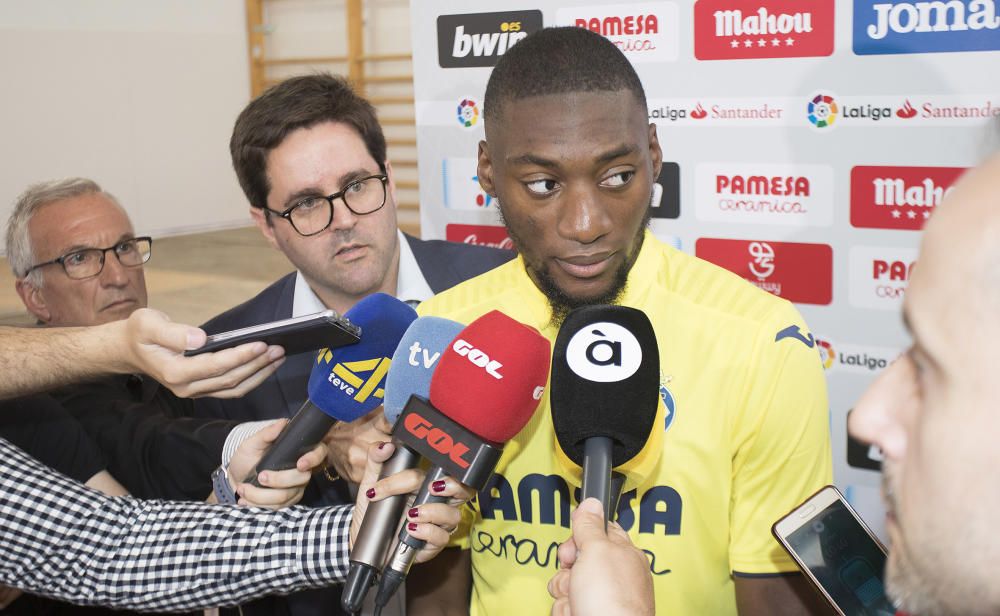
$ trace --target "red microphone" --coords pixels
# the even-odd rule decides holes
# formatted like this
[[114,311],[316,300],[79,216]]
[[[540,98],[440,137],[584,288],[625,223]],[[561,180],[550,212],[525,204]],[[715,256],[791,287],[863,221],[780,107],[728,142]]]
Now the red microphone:
[[[459,333],[442,355],[431,381],[429,403],[416,396],[412,397],[394,426],[393,435],[429,460],[432,466],[414,502],[414,506],[446,499],[429,493],[431,484],[449,475],[478,491],[484,487],[491,476],[503,451],[503,444],[519,432],[535,412],[543,395],[550,367],[550,343],[534,329],[495,310],[480,317]],[[400,541],[390,562],[383,573],[376,599],[376,606],[384,606],[405,578],[415,555],[425,543],[411,537],[404,526],[399,535]]]

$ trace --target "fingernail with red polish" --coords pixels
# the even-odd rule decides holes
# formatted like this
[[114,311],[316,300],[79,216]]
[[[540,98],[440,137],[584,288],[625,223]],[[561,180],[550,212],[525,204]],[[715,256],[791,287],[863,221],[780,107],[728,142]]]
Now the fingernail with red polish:
[[374,488],[371,488],[367,490],[365,494],[368,499],[371,499],[375,497],[376,492]]
[[433,481],[431,488],[433,492],[440,492],[444,490],[446,486],[445,480],[439,480],[434,482]]
[[412,532],[417,530],[417,524],[413,522],[411,522],[407,524],[407,526],[408,530]]
[[379,450],[383,449],[386,444],[385,442],[379,442],[378,447]]
[[414,508],[410,508],[407,513],[408,517],[414,518],[418,516],[418,510],[415,506]]

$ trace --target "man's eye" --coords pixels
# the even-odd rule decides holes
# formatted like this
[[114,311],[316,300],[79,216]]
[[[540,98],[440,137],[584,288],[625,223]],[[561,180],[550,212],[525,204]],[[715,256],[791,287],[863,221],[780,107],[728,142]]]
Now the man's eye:
[[616,173],[608,177],[601,182],[601,185],[607,187],[618,187],[623,186],[630,182],[635,175],[635,171],[630,170]]
[[64,259],[64,263],[71,265],[79,265],[84,263],[88,261],[88,252],[84,251],[67,255]]
[[556,181],[551,179],[544,179],[527,182],[525,185],[528,190],[534,194],[543,195],[553,192],[556,189],[557,185]]
[[305,212],[313,210],[321,206],[325,201],[325,199],[314,197],[301,200],[293,207],[297,210]]
[[115,252],[118,254],[126,254],[134,251],[136,242],[132,240],[120,243],[115,247]]

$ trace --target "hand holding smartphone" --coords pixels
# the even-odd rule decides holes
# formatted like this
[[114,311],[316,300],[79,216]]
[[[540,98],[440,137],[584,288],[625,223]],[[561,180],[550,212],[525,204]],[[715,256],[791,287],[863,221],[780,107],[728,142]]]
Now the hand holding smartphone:
[[823,488],[772,526],[772,533],[822,595],[841,616],[895,616],[896,610],[884,591],[885,548],[835,487],[831,485]]
[[270,345],[281,345],[287,355],[327,348],[331,349],[357,343],[360,339],[361,329],[332,310],[322,312],[253,326],[216,334],[209,335],[205,344],[201,348],[185,351],[184,356],[191,356],[233,347],[249,342],[262,341]]

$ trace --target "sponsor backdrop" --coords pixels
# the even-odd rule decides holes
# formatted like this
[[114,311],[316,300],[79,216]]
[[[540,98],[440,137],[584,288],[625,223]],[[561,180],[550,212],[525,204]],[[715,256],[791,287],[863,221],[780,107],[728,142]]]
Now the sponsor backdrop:
[[[836,482],[881,534],[878,491],[880,452],[846,438],[846,415],[867,384],[909,344],[899,313],[923,226],[960,174],[982,157],[1000,127],[1000,0],[903,1],[889,0],[713,0],[604,3],[573,0],[514,3],[495,13],[493,2],[422,0],[412,19],[423,236],[510,247],[492,199],[478,185],[475,159],[478,141],[483,138],[482,97],[491,66],[511,45],[542,26],[571,25],[596,30],[617,44],[632,61],[646,87],[649,119],[657,124],[665,162],[653,196],[652,230],[661,238],[732,271],[765,290],[797,303],[813,332],[801,341],[815,347],[827,369]],[[697,411],[675,400],[675,415]]]

